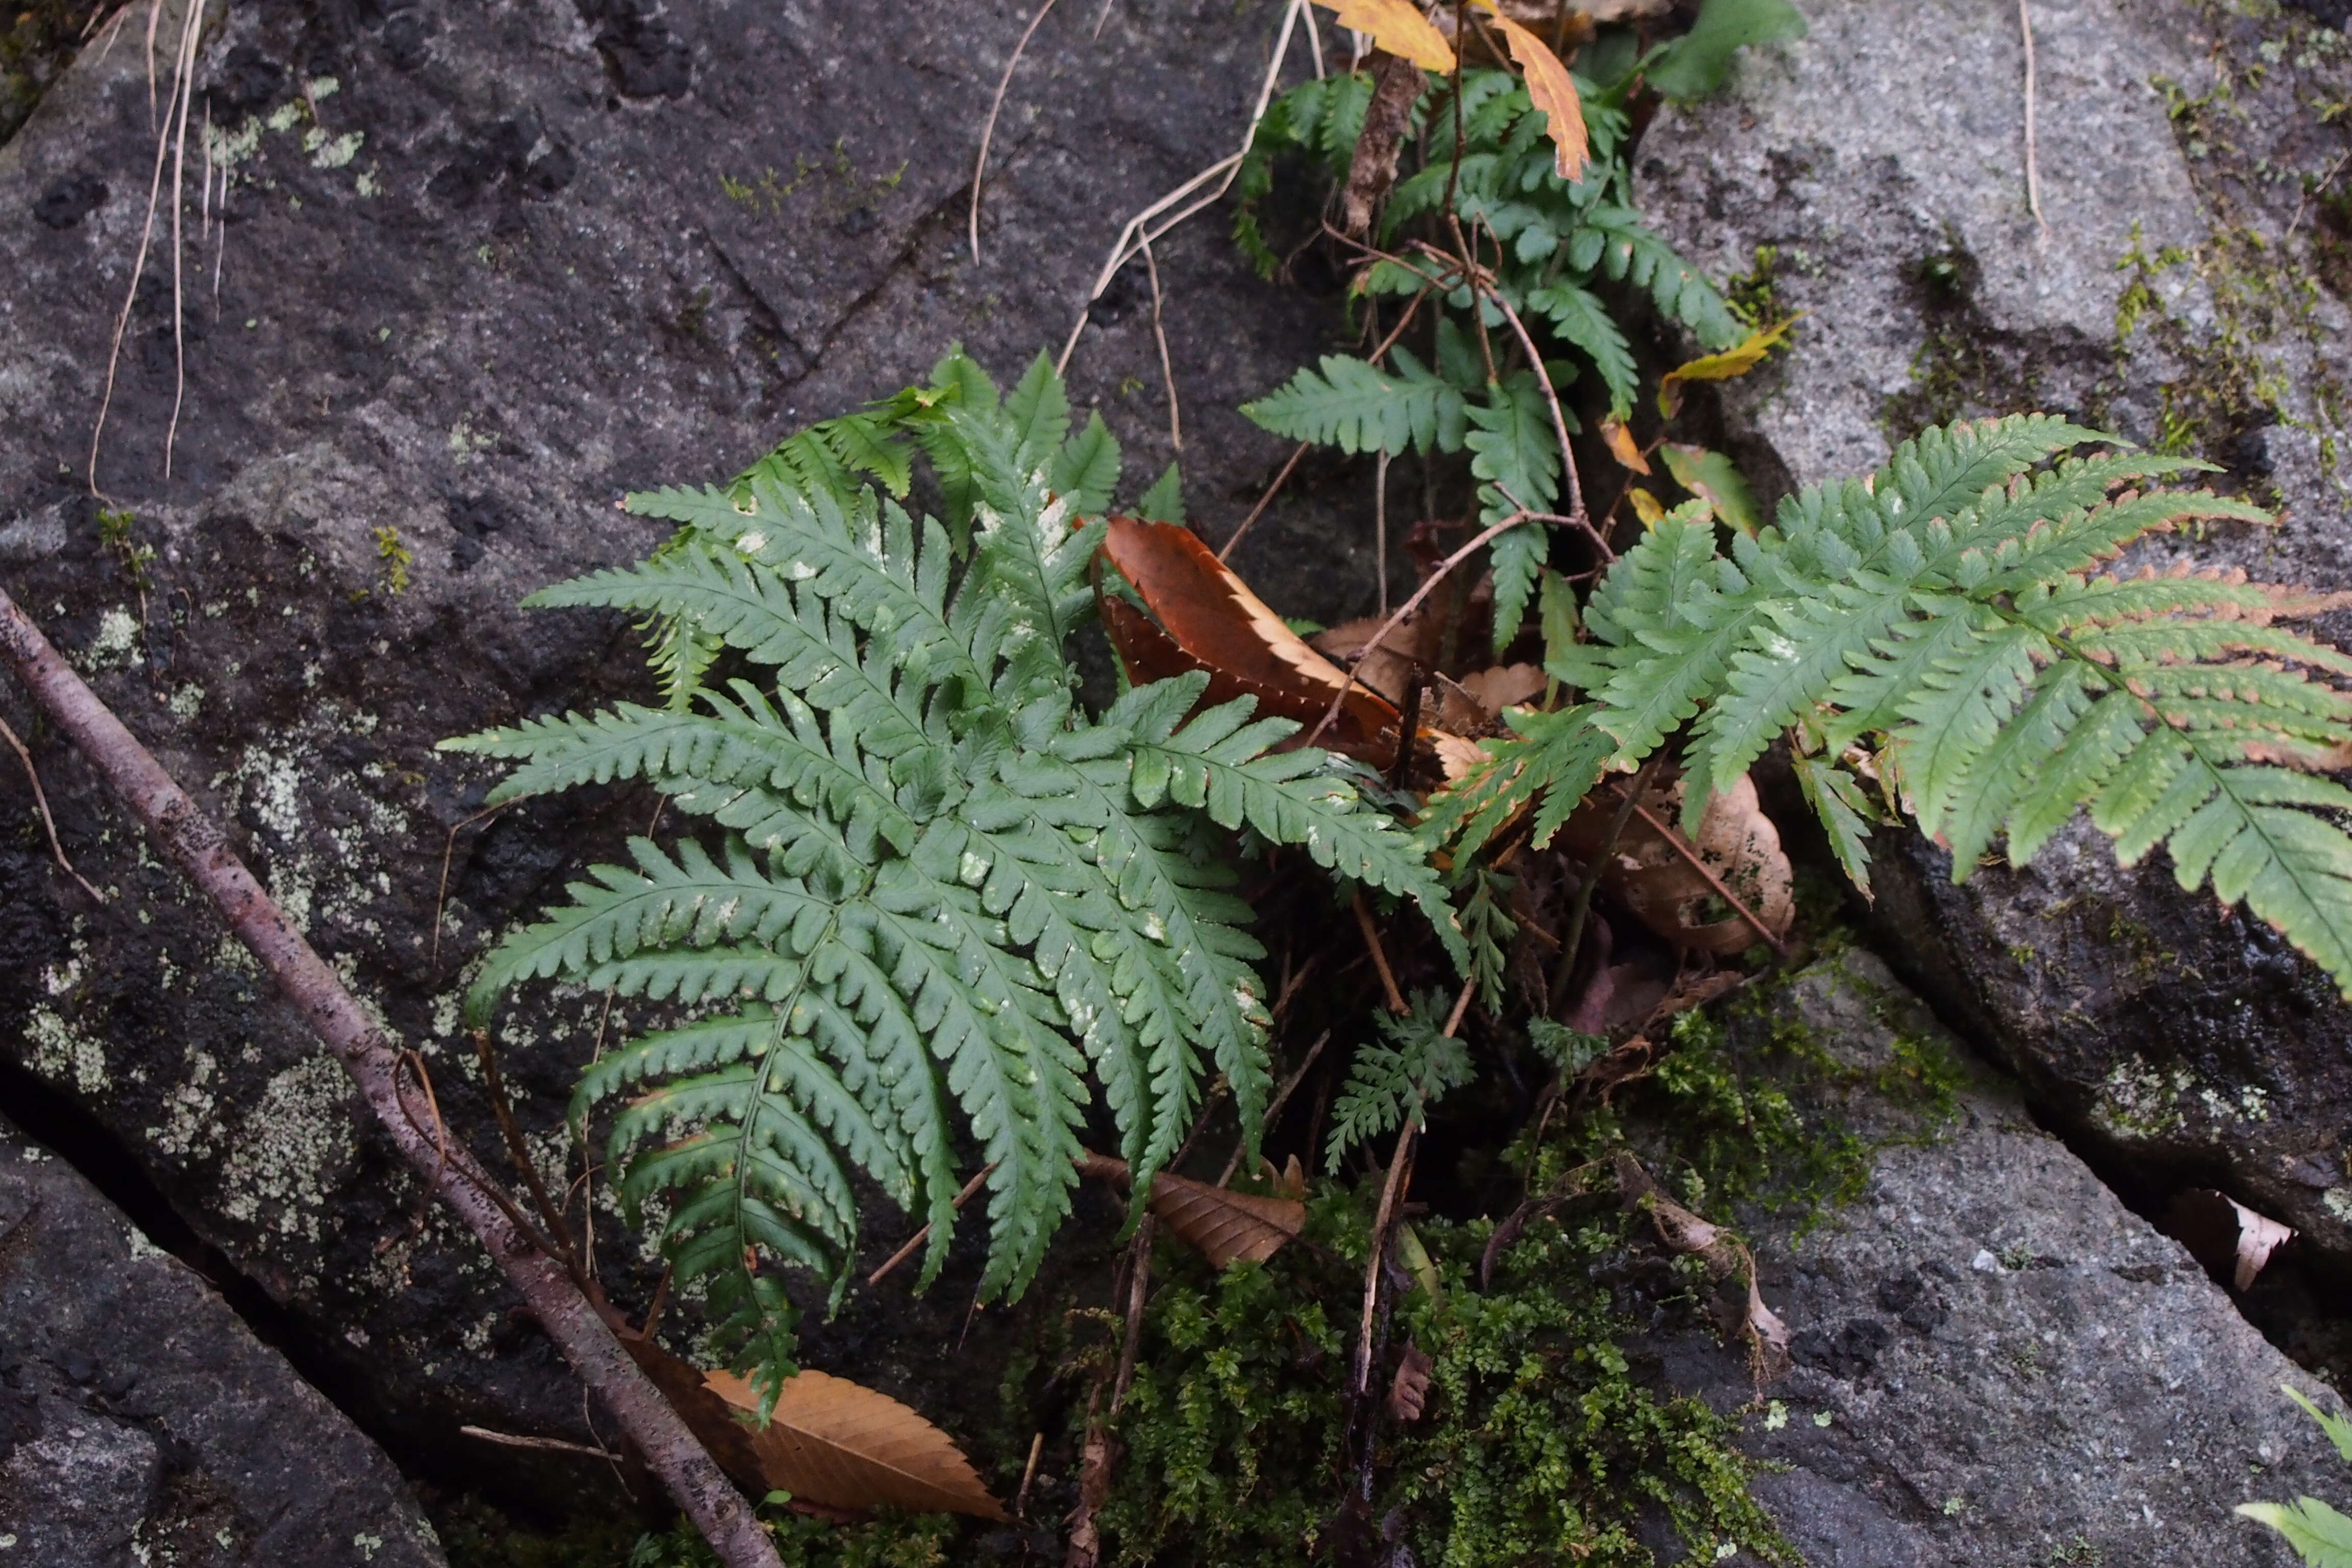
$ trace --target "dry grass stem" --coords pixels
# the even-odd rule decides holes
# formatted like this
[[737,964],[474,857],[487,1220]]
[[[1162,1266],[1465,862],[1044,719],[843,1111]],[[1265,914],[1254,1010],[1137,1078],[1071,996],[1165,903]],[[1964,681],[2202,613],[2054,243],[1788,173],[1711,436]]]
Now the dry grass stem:
[[986,164],[993,132],[1012,77],[1034,32],[1055,5],[1056,0],[1044,0],[1021,36],[996,88],[983,130],[975,163],[967,226],[973,263],[981,262],[979,219]]
[[32,790],[36,805],[56,863],[96,901],[102,904],[107,901],[102,894],[73,867],[62,848],[37,771],[26,747],[5,721],[0,721],[0,736],[17,755]]

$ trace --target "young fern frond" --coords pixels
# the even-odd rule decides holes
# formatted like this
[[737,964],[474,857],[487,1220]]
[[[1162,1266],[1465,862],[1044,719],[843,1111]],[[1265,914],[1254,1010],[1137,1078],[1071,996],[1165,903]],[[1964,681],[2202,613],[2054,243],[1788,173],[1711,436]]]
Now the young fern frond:
[[[953,1235],[959,1164],[991,1164],[986,1295],[1023,1290],[1068,1205],[1095,1080],[1141,1193],[1185,1136],[1211,1063],[1232,1084],[1245,1127],[1258,1125],[1269,1089],[1261,954],[1215,829],[1246,827],[1329,868],[1418,903],[1458,957],[1463,940],[1416,844],[1317,750],[1274,751],[1297,726],[1253,717],[1249,700],[1202,710],[1201,675],[1132,689],[1097,720],[1077,706],[1067,639],[1094,605],[1088,578],[1118,453],[1098,417],[1074,435],[1063,387],[1044,357],[1003,399],[970,361],[953,353],[926,386],[796,437],[730,487],[633,495],[631,509],[681,526],[647,561],[544,589],[530,604],[618,608],[651,623],[667,703],[535,719],[445,745],[516,763],[494,800],[628,779],[664,793],[686,825],[673,846],[634,840],[630,865],[595,867],[544,921],[512,931],[484,963],[467,1004],[478,1022],[519,983],[562,978],[684,1010],[675,1026],[630,1039],[584,1071],[572,1101],[576,1124],[617,1100],[610,1143],[623,1198],[667,1205],[662,1237],[680,1279],[706,1286],[720,1347],[770,1391],[792,1370],[792,1308],[768,1262],[799,1265],[844,1289],[858,1240],[853,1168],[932,1229],[922,1278],[936,1275]],[[900,505],[918,454],[930,463],[950,515],[918,520]]]
[[1327,1172],[1336,1173],[1349,1149],[1397,1130],[1408,1118],[1418,1120],[1428,1106],[1452,1089],[1469,1083],[1475,1074],[1464,1042],[1443,1032],[1449,1003],[1440,992],[1422,991],[1413,997],[1408,1014],[1379,1014],[1378,1026],[1382,1041],[1359,1047],[1348,1078],[1334,1103],[1326,1158]]
[[[1923,829],[1948,843],[1958,880],[1999,840],[2020,866],[2082,809],[2130,864],[2164,847],[2182,886],[2249,905],[2352,991],[2352,842],[2333,814],[2352,811],[2352,790],[2283,763],[2314,765],[2352,746],[2352,699],[2325,678],[2352,676],[2352,658],[2278,626],[2336,602],[2221,574],[2116,576],[2098,570],[2137,538],[2196,518],[2268,521],[2260,509],[2209,494],[2134,489],[2210,466],[2135,452],[2060,458],[2100,434],[2038,415],[1928,430],[1866,480],[1813,487],[1783,503],[1775,527],[1727,541],[1696,505],[1667,516],[1614,563],[1585,608],[1591,640],[1556,651],[1549,670],[1586,701],[1520,727],[1603,736],[1609,767],[1629,768],[1679,733],[1690,818],[1791,728],[1798,735],[1799,778],[1850,873],[1864,879],[1867,797],[1838,763],[1860,745]],[[1590,754],[1561,739],[1548,750],[1526,739],[1490,746],[1494,759],[1434,804],[1423,832],[1478,845],[1540,790],[1551,824],[1594,782]]]

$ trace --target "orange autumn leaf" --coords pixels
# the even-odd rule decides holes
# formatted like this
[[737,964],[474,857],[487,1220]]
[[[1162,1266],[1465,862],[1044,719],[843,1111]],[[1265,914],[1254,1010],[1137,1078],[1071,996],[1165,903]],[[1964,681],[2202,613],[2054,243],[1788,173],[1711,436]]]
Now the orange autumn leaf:
[[1105,628],[1131,679],[1141,682],[1200,668],[1211,676],[1202,701],[1213,706],[1245,695],[1256,698],[1259,713],[1286,717],[1312,728],[1345,689],[1338,715],[1314,743],[1386,768],[1394,759],[1402,725],[1398,710],[1309,646],[1185,527],[1122,517],[1110,517],[1101,555],[1141,597],[1157,622],[1112,593],[1099,595]]
[[[885,1394],[824,1373],[805,1369],[785,1381],[767,1426],[742,1428],[765,1485],[805,1502],[847,1510],[886,1506],[918,1511],[961,1512],[1002,1523],[1008,1518],[952,1439],[909,1407]],[[744,1379],[728,1372],[713,1372],[705,1375],[703,1386],[739,1411],[756,1412],[760,1399]]]
[[1533,107],[1546,116],[1548,133],[1555,146],[1555,169],[1562,180],[1578,180],[1589,161],[1589,139],[1579,94],[1569,69],[1538,35],[1503,12],[1492,0],[1478,0],[1500,31],[1512,58],[1521,67]]
[[1607,448],[1621,465],[1632,472],[1645,476],[1652,472],[1651,467],[1625,423],[1610,417],[1601,423],[1601,433]]
[[1455,54],[1442,32],[1409,0],[1318,0],[1345,26],[1370,35],[1377,47],[1433,72],[1449,73],[1454,68]]

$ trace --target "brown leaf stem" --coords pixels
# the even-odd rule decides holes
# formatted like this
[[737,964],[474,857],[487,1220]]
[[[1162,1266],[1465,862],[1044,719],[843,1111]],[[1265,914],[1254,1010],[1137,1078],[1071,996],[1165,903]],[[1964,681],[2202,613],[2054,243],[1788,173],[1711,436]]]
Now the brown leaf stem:
[[1551,982],[1549,1001],[1555,1010],[1566,996],[1568,985],[1572,979],[1594,893],[1601,873],[1663,753],[1657,753],[1646,762],[1626,790],[1604,839],[1584,868],[1570,920],[1560,941],[1559,954]]
[[1381,984],[1387,1005],[1392,1014],[1402,1015],[1409,1011],[1409,1005],[1399,986],[1387,958],[1376,926],[1360,889],[1351,896],[1351,908]]
[[538,1249],[491,1195],[498,1185],[462,1148],[438,1149],[419,1121],[433,1113],[401,1086],[397,1055],[338,978],[232,851],[225,837],[67,663],[5,590],[0,590],[0,653],[40,708],[80,750],[152,834],[160,848],[203,890],[353,1079],[385,1133],[408,1164],[473,1232],[583,1379],[623,1426],[670,1493],[730,1568],[782,1568],[772,1544],[752,1512],[671,1406],[622,1347],[606,1321],[557,1259]]
[[[868,1276],[866,1283],[870,1288],[877,1284],[919,1248],[930,1235],[931,1226],[928,1222]],[[997,1166],[992,1161],[971,1178],[952,1201],[952,1207],[959,1212]]]
[[[1391,634],[1411,617],[1435,587],[1472,554],[1507,530],[1530,520],[1533,515],[1521,510],[1486,528],[1438,564],[1437,568],[1362,646],[1367,652],[1381,647]],[[1301,744],[1312,744],[1338,717],[1348,694],[1360,684],[1356,674],[1360,662],[1349,666],[1345,682],[1316,725],[1304,737]],[[1411,737],[1401,737],[1399,744],[1411,744]]]

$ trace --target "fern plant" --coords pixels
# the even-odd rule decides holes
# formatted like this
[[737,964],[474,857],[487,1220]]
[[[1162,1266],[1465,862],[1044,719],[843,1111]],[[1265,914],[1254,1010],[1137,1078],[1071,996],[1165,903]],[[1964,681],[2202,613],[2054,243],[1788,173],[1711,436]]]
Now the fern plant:
[[1517,812],[1533,807],[1535,840],[1544,842],[1605,770],[1628,770],[1675,740],[1691,820],[1783,733],[1791,734],[1797,773],[1847,872],[1867,891],[1866,832],[1881,805],[1900,807],[1950,848],[1954,879],[1965,879],[1999,839],[2021,867],[2083,807],[2128,865],[2164,847],[2183,888],[2245,902],[2352,991],[2352,841],[2331,814],[2352,811],[2352,790],[2314,773],[2352,739],[2352,699],[2319,677],[2352,677],[2352,658],[2278,625],[2336,601],[2218,572],[2118,574],[2099,570],[2136,539],[2196,518],[2268,521],[2259,508],[2210,495],[2137,488],[2212,467],[2194,459],[2122,451],[2058,458],[2109,437],[2050,416],[2026,416],[1927,430],[1866,479],[1812,487],[1781,503],[1776,527],[1727,535],[1697,502],[1668,515],[1612,564],[1582,609],[1587,639],[1553,647],[1547,668],[1581,701],[1519,719],[1485,764],[1432,804],[1423,832],[1473,853]]
[[1465,1046],[1444,1028],[1450,1000],[1435,990],[1416,993],[1406,1014],[1378,1014],[1377,1026],[1383,1041],[1360,1046],[1332,1109],[1333,1122],[1327,1147],[1327,1173],[1336,1173],[1349,1148],[1394,1131],[1448,1091],[1469,1083],[1475,1074]]
[[[2305,1495],[2292,1504],[2258,1502],[2237,1505],[2233,1512],[2257,1521],[2279,1534],[2311,1568],[2352,1568],[2352,1520],[2323,1500]],[[2343,1461],[2352,1466],[2352,1423],[2325,1411],[2299,1391],[2283,1384],[2281,1391],[2317,1422]]]
[[[1581,179],[1563,180],[1528,89],[1507,70],[1465,68],[1458,85],[1433,75],[1411,121],[1404,152],[1418,165],[1396,183],[1374,237],[1393,258],[1374,259],[1356,276],[1352,291],[1370,300],[1431,293],[1440,307],[1428,358],[1398,342],[1378,363],[1331,353],[1243,412],[1276,434],[1355,452],[1467,454],[1482,523],[1492,523],[1523,508],[1550,513],[1561,501],[1561,458],[1548,394],[1561,395],[1568,428],[1580,429],[1563,388],[1589,369],[1609,415],[1622,422],[1633,409],[1640,372],[1618,312],[1632,290],[1713,351],[1738,342],[1747,327],[1718,289],[1641,221],[1633,198],[1627,102],[1640,78],[1630,58],[1606,90],[1579,79],[1591,156]],[[1265,272],[1275,269],[1259,216],[1281,155],[1305,153],[1336,182],[1344,179],[1373,93],[1371,77],[1360,73],[1301,84],[1270,108],[1238,177],[1237,243]],[[1491,547],[1496,650],[1517,636],[1551,542],[1549,525],[1509,531]],[[1465,235],[1486,278],[1476,289],[1440,255],[1399,255],[1414,237],[1454,254]],[[1546,357],[1531,364],[1494,299],[1507,300]]]
[[[543,718],[444,744],[519,763],[491,799],[642,779],[698,826],[672,845],[634,839],[627,866],[597,866],[546,921],[513,931],[487,957],[467,1002],[480,1021],[518,982],[560,977],[677,1006],[688,1021],[637,1037],[588,1067],[572,1100],[575,1123],[617,1096],[611,1155],[626,1202],[665,1201],[664,1242],[680,1281],[705,1285],[720,1350],[772,1389],[792,1368],[793,1313],[772,1263],[803,1266],[844,1290],[858,1233],[852,1167],[931,1227],[924,1280],[947,1256],[964,1144],[991,1169],[985,1295],[1020,1292],[1066,1210],[1096,1080],[1139,1194],[1186,1133],[1211,1065],[1229,1081],[1245,1129],[1258,1125],[1268,1085],[1265,994],[1224,844],[1231,829],[1304,848],[1318,865],[1419,902],[1458,953],[1460,938],[1415,845],[1319,751],[1276,749],[1297,726],[1253,717],[1248,700],[1201,710],[1199,675],[1129,689],[1099,715],[1078,705],[1068,642],[1094,608],[1087,581],[1119,455],[1098,418],[1073,436],[1063,387],[1043,356],[1007,397],[958,352],[921,388],[793,437],[731,486],[632,495],[630,509],[681,526],[647,561],[541,590],[528,605],[619,608],[648,618],[665,702]],[[900,505],[927,458],[943,515],[917,518]]]

